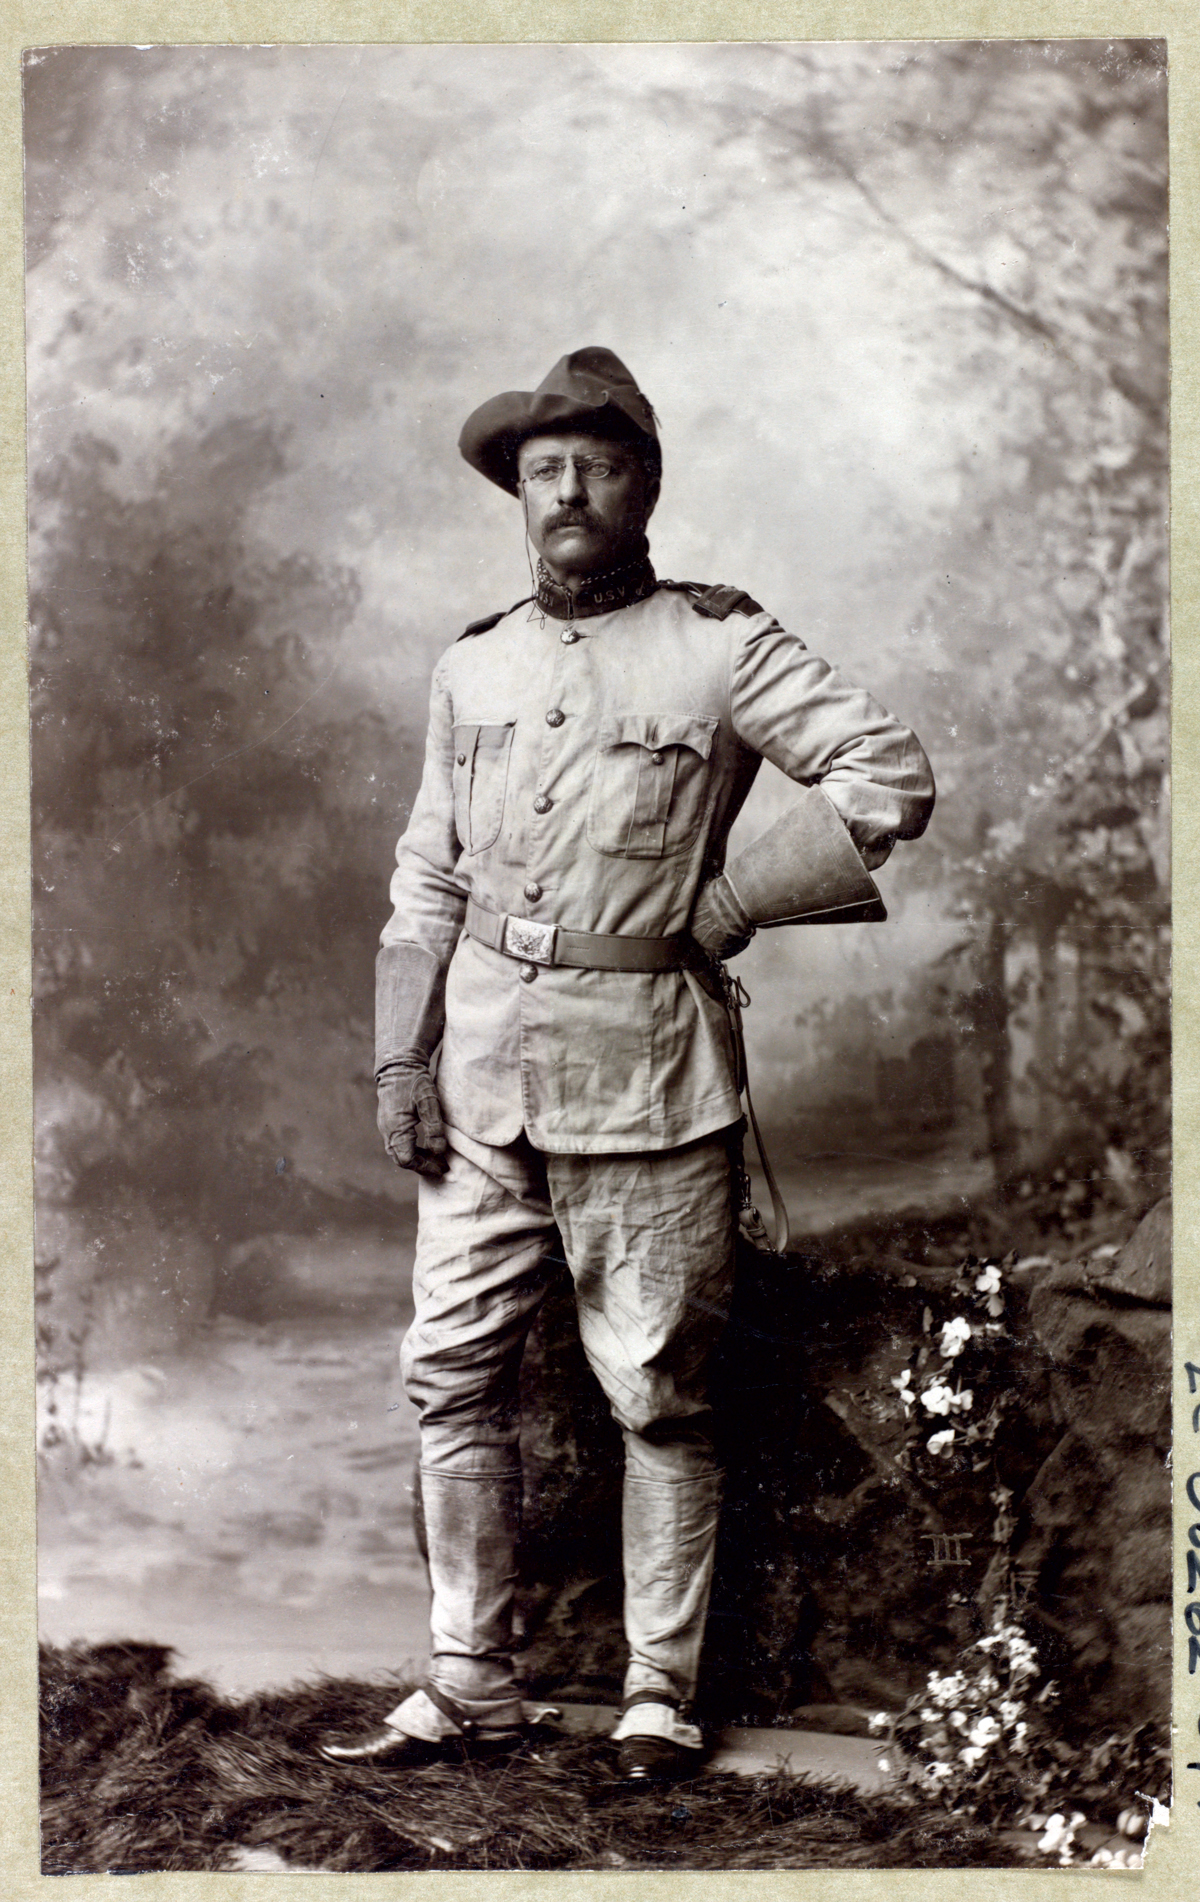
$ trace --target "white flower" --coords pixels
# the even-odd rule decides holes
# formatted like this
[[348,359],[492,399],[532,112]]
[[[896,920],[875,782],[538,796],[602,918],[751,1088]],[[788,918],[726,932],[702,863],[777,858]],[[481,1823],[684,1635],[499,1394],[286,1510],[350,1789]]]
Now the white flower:
[[898,1377],[893,1377],[889,1383],[897,1390],[899,1399],[903,1402],[906,1411],[914,1405],[916,1396],[911,1389],[912,1371],[906,1368]]
[[950,1405],[954,1411],[969,1411],[973,1405],[973,1390],[958,1390],[951,1396]]
[[927,1446],[930,1453],[937,1457],[949,1452],[955,1441],[955,1434],[953,1428],[946,1428],[930,1436],[927,1442]]
[[970,1323],[962,1317],[957,1317],[943,1324],[939,1342],[939,1350],[945,1359],[957,1357],[971,1338],[972,1331]]
[[1074,1835],[1077,1828],[1086,1822],[1083,1812],[1073,1812],[1069,1822],[1059,1812],[1049,1818],[1045,1831],[1038,1843],[1039,1849],[1052,1853],[1057,1849],[1061,1865],[1066,1865],[1071,1861]]
[[966,1728],[967,1719],[965,1713],[961,1709],[956,1709],[950,1712],[949,1721],[956,1729],[962,1730]]
[[986,1294],[997,1294],[1001,1286],[1001,1274],[998,1266],[992,1264],[985,1267],[982,1273],[976,1278],[975,1285],[977,1291]]
[[929,1674],[928,1685],[935,1702],[943,1707],[955,1703],[965,1688],[966,1681],[963,1672],[958,1672],[942,1677],[935,1671]]
[[880,1732],[887,1729],[890,1720],[887,1712],[876,1712],[868,1719],[868,1729],[873,1732]]
[[953,1766],[947,1762],[938,1761],[929,1765],[926,1772],[927,1777],[934,1780],[943,1780],[953,1775]]
[[1004,1313],[1004,1304],[1003,1297],[998,1294],[989,1294],[986,1305],[988,1314],[994,1320]]
[[1000,1718],[1005,1725],[1011,1725],[1016,1723],[1024,1707],[1023,1703],[1009,1699],[1002,1699],[998,1707]]
[[1071,1833],[1065,1817],[1062,1813],[1056,1812],[1049,1817],[1043,1834],[1038,1841],[1038,1849],[1047,1852],[1058,1850]]
[[892,1767],[890,1760],[887,1756],[880,1756],[877,1760],[879,1770],[885,1774],[890,1773]]
[[1092,1866],[1139,1869],[1143,1866],[1143,1855],[1141,1850],[1133,1847],[1112,1851],[1101,1845],[1090,1858]]
[[922,1404],[929,1413],[944,1416],[948,1414],[953,1396],[951,1388],[941,1381],[935,1381],[921,1394]]
[[985,1697],[993,1694],[999,1687],[998,1680],[988,1671],[978,1679],[978,1689]]
[[958,1755],[960,1760],[970,1768],[974,1768],[977,1763],[981,1760],[985,1753],[983,1747],[968,1745],[959,1751]]
[[938,1721],[939,1713],[934,1707],[924,1707],[919,1711],[919,1715],[922,1722],[927,1723],[932,1723]]
[[1065,1867],[1071,1865],[1074,1860],[1074,1832],[1070,1831],[1060,1846],[1058,1858],[1059,1865]]
[[968,1733],[970,1744],[987,1748],[998,1740],[1001,1734],[1001,1728],[996,1718],[987,1713],[977,1720]]

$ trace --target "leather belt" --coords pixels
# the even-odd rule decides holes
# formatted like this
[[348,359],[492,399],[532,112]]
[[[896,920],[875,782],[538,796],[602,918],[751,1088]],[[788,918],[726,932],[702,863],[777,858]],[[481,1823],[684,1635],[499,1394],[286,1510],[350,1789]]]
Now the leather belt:
[[661,972],[683,968],[686,933],[662,938],[590,933],[568,930],[556,925],[496,913],[468,898],[464,928],[477,942],[510,957],[535,964],[601,970],[637,972]]

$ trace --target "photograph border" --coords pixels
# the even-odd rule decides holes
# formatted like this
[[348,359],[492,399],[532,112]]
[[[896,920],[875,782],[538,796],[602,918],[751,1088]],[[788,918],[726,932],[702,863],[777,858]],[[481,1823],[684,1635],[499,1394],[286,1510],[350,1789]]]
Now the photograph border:
[[[276,1894],[276,1875],[159,1872],[149,1876],[41,1876],[37,1864],[35,1534],[34,1529],[28,698],[26,624],[24,323],[22,249],[21,56],[24,49],[51,45],[525,43],[1165,38],[1168,44],[1171,184],[1172,533],[1174,837],[1182,842],[1200,828],[1200,648],[1192,629],[1200,590],[1200,415],[1197,334],[1200,321],[1200,15],[1193,0],[1103,0],[1063,5],[1037,0],[861,0],[848,4],[818,0],[625,0],[433,0],[416,6],[343,0],[7,0],[0,18],[0,326],[0,871],[6,901],[0,914],[0,1055],[4,1085],[0,1103],[0,1405],[3,1409],[3,1647],[0,1651],[0,1878],[13,1902],[44,1894],[215,1902]],[[1174,1626],[1175,1796],[1169,1830],[1154,1830],[1138,1893],[1153,1900],[1190,1894],[1200,1860],[1200,1771],[1186,1766],[1200,1755],[1200,1670],[1191,1675],[1184,1610],[1188,1524],[1200,1515],[1187,1501],[1190,1478],[1200,1499],[1200,1454],[1185,1362],[1200,1366],[1200,1186],[1196,1161],[1200,1121],[1200,953],[1195,943],[1199,876],[1194,853],[1176,856],[1174,965],[1175,1103],[1175,1593]],[[553,1897],[579,1885],[600,1902],[629,1897],[765,1898],[959,1898],[967,1875],[979,1896],[1055,1901],[1062,1880],[1113,1877],[1098,1870],[830,1870],[437,1873],[307,1876],[304,1897],[429,1895],[440,1902]]]

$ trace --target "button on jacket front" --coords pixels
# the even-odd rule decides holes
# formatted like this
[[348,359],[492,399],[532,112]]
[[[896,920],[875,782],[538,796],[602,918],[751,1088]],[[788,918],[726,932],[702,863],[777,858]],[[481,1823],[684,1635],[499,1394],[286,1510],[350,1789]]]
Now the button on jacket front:
[[663,586],[645,599],[566,628],[524,603],[487,630],[452,645],[435,669],[423,779],[398,854],[383,942],[418,942],[449,966],[438,1090],[449,1125],[493,1146],[514,1141],[523,1129],[537,1148],[558,1153],[614,1153],[670,1147],[722,1128],[740,1115],[727,1014],[689,971],[645,973],[542,966],[534,971],[462,934],[467,896],[493,912],[522,916],[537,891],[539,920],[574,931],[660,938],[685,931],[699,885],[723,865],[725,839],[764,757],[802,785],[819,784],[874,864],[896,839],[920,834],[933,806],[933,777],[916,736],[761,611],[705,619],[682,590]]

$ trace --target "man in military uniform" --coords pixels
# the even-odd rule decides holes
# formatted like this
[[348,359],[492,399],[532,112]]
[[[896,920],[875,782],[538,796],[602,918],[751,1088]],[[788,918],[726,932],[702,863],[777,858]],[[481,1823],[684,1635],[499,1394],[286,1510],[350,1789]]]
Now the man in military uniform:
[[[655,412],[612,352],[590,347],[563,357],[536,391],[499,395],[470,416],[459,441],[466,461],[519,500],[538,563],[535,595],[468,628],[435,668],[423,781],[398,852],[376,982],[379,1127],[395,1163],[420,1172],[413,1322],[402,1349],[406,1389],[420,1413],[422,1488],[432,1591],[430,1675],[373,1734],[323,1747],[338,1762],[402,1763],[468,1740],[475,1751],[510,1747],[531,1719],[514,1680],[511,1616],[521,1484],[517,1377],[525,1337],[548,1282],[547,1254],[557,1231],[574,1281],[582,1343],[624,1435],[623,1547],[628,1668],[617,1738],[627,1778],[684,1775],[699,1762],[700,1734],[690,1721],[712,1569],[720,1490],[705,1373],[729,1301],[733,1268],[730,1138],[741,1119],[734,1042],[719,971],[762,924],[884,915],[870,871],[927,824],[934,795],[928,763],[915,736],[737,589],[657,580],[644,533],[659,492],[661,462]],[[780,821],[725,868],[726,838],[764,757],[804,789]]]

